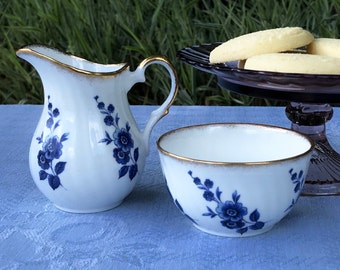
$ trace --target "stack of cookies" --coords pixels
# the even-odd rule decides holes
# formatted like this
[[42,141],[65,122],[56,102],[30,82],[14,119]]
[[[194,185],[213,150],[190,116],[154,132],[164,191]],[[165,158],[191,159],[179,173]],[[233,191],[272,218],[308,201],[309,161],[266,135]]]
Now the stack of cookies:
[[239,60],[239,68],[253,70],[290,73],[317,74],[340,74],[340,39],[322,38],[315,39],[310,32],[299,27],[285,27],[265,30],[251,33],[234,38],[216,47],[210,54],[210,62],[213,64]]

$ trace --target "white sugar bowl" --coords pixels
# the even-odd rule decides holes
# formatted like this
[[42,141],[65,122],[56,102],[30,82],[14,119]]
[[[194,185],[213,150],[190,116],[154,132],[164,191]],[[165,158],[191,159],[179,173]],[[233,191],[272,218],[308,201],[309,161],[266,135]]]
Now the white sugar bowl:
[[252,124],[228,123],[219,123],[191,126],[177,129],[163,134],[157,142],[161,165],[166,182],[174,202],[181,212],[193,222],[194,226],[203,231],[215,235],[231,237],[243,237],[257,235],[268,231],[285,216],[288,214],[299,198],[307,173],[314,144],[312,140],[306,136],[291,130],[272,126]]

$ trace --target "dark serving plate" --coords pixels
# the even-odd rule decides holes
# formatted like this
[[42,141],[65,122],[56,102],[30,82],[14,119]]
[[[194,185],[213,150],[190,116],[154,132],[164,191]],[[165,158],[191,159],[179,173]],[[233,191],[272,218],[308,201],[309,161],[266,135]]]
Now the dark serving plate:
[[218,84],[222,87],[229,90],[243,94],[255,97],[271,99],[313,103],[340,103],[340,75],[322,75],[272,72],[258,71],[243,69],[237,67],[237,62],[230,62],[223,64],[210,64],[209,59],[210,52],[221,43],[212,43],[208,44],[197,45],[180,50],[177,55],[180,60],[190,65],[199,70],[216,75]]

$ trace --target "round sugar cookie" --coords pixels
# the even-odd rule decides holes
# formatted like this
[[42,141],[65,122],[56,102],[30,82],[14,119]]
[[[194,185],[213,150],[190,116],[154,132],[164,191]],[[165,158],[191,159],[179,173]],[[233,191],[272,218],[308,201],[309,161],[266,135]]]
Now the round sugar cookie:
[[264,54],[251,57],[246,60],[244,67],[246,69],[261,71],[266,71],[288,73],[317,74],[340,74],[340,58],[325,56],[308,54],[292,53],[273,53],[271,54]]
[[307,53],[327,56],[338,57],[340,58],[340,39],[324,38],[320,38],[316,39],[311,43],[307,46]]
[[247,34],[231,39],[212,50],[209,57],[210,63],[222,63],[230,61],[240,60],[249,58],[249,57],[261,54],[281,52],[301,47],[311,43],[314,39],[313,35],[309,31],[305,30],[300,27],[287,27],[283,28],[277,28],[260,31]]

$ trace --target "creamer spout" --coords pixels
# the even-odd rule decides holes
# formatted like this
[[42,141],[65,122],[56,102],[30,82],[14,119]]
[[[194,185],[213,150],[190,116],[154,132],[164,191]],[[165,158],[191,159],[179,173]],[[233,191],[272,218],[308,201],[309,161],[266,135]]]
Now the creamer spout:
[[40,45],[31,45],[23,47],[16,52],[17,56],[25,60],[31,64],[38,70],[40,63],[45,62],[56,65],[60,67],[64,68],[83,74],[90,75],[111,76],[120,73],[125,70],[129,67],[127,63],[113,64],[108,65],[96,63],[91,62],[82,58],[61,52],[56,49]]

